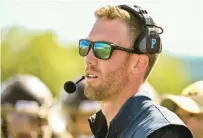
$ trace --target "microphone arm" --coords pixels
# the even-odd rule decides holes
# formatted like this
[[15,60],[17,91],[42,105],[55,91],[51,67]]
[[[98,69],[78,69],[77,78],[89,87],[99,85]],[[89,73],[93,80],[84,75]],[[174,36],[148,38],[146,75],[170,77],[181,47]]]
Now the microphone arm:
[[74,84],[77,84],[84,79],[85,79],[85,76],[83,76]]

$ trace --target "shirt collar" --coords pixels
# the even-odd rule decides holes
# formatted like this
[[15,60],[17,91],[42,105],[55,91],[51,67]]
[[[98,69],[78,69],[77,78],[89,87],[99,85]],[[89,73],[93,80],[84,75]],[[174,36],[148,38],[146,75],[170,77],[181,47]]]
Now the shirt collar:
[[[151,100],[149,97],[144,96],[135,94],[135,95],[131,97],[126,101],[117,114],[112,120],[110,123],[110,128],[111,134],[117,134],[123,132],[131,123],[133,119],[139,116],[141,112],[145,109],[144,104],[145,102]],[[95,137],[101,136],[105,137],[108,131],[107,123],[106,119],[101,110],[95,114],[88,119],[90,126],[91,129]]]

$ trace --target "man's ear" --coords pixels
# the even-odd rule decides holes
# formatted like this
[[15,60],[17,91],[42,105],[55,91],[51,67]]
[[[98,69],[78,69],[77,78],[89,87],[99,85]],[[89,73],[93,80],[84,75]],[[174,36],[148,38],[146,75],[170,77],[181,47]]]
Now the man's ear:
[[133,62],[132,65],[132,71],[135,73],[137,73],[145,71],[148,65],[149,59],[147,55],[141,54],[143,55],[139,55],[135,57],[132,57]]

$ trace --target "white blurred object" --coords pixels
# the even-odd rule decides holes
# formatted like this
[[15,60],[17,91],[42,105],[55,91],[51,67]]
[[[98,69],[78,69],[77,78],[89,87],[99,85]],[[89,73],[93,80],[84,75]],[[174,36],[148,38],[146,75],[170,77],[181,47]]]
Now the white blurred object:
[[97,101],[85,100],[81,102],[79,106],[79,110],[84,113],[93,112],[97,112],[100,108],[101,110],[101,106],[100,102]]
[[150,98],[158,104],[160,103],[160,98],[157,91],[155,89],[149,82],[145,82],[140,88],[138,93],[136,94],[144,95]]
[[66,123],[65,119],[66,120],[64,116],[60,113],[60,109],[59,105],[56,105],[56,106],[52,108],[48,117],[48,119],[50,122],[51,127],[54,132],[59,133],[60,133],[66,130]]
[[15,107],[16,105],[16,110],[19,111],[23,111],[37,113],[39,110],[39,106],[37,102],[33,101],[19,100],[18,102],[17,100]]

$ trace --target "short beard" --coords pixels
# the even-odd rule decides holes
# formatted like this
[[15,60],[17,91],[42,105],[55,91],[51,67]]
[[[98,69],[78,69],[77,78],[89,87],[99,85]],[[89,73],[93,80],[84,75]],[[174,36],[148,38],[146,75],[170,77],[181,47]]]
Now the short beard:
[[84,93],[87,98],[91,100],[95,100],[99,101],[106,100],[115,95],[119,94],[119,93],[127,83],[128,82],[127,65],[126,63],[116,70],[108,73],[104,76],[106,76],[103,80],[101,84],[96,87],[90,86],[92,85],[86,86],[85,85]]

